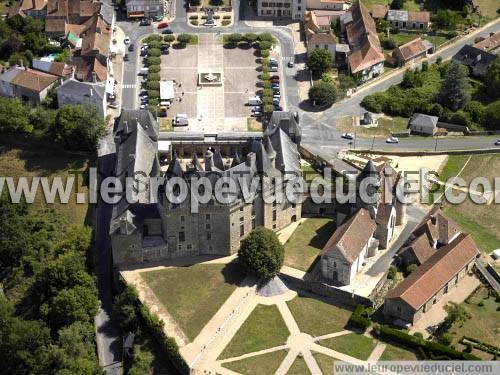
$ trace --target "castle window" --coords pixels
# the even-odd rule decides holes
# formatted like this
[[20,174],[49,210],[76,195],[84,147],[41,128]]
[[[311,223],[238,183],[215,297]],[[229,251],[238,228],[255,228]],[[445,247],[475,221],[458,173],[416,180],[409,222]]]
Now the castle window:
[[401,312],[401,306],[397,306],[397,311],[400,312]]
[[273,219],[271,220],[276,221],[277,217],[276,211],[273,211]]
[[179,242],[185,242],[185,232],[181,231],[183,232],[179,232]]
[[190,244],[187,245],[187,250],[191,250],[192,249],[192,245]]
[[272,207],[276,207],[277,204],[276,199],[274,202],[273,200]]
[[211,233],[209,232],[206,233],[206,238],[207,240],[211,240],[212,238]]
[[206,225],[206,229],[209,230],[211,229],[211,225],[207,223]]
[[292,203],[292,208],[296,208],[296,204],[294,203]]
[[277,228],[276,224],[273,224],[272,228],[275,229]]
[[239,211],[242,212],[244,211],[244,207],[243,206],[239,208]]
[[185,217],[181,215],[180,217],[180,221],[183,222],[185,221]]
[[244,222],[244,217],[242,217],[244,216],[240,217],[240,222]]
[[244,225],[243,223],[241,226],[240,224],[240,237],[244,235],[245,234]]
[[210,220],[211,216],[210,218],[210,214],[206,214],[206,220]]
[[252,229],[255,229],[256,225],[256,220],[255,219],[256,218],[252,219]]

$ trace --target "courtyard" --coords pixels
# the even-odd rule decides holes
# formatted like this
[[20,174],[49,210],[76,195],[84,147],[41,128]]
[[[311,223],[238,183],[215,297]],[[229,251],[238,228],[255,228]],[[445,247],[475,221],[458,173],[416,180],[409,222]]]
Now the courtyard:
[[[173,128],[174,130],[210,133],[237,131],[247,131],[247,120],[251,115],[251,107],[246,105],[249,97],[255,96],[258,89],[257,84],[259,80],[259,59],[254,48],[224,48],[223,43],[223,34],[199,34],[198,44],[185,46],[185,48],[171,48],[170,53],[161,57],[161,80],[174,81],[174,88],[175,98],[168,113],[168,118],[173,118],[180,113],[187,114],[190,124],[186,127]],[[207,73],[222,74],[222,85],[198,86],[198,75]]]

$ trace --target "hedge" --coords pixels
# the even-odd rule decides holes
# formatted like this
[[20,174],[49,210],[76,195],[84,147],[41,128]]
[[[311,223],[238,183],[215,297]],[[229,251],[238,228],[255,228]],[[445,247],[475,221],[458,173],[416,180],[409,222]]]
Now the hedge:
[[198,20],[190,20],[190,23],[195,26],[198,26],[199,22],[198,24]]
[[485,343],[473,338],[465,336],[464,336],[458,341],[462,344],[466,345],[468,344],[477,349],[494,355],[500,355],[500,348],[490,344]]
[[150,42],[157,41],[161,41],[162,39],[162,35],[158,34],[151,34],[153,35],[149,35],[146,39],[145,37],[144,41],[149,44]]
[[159,57],[151,56],[153,57],[148,57],[147,61],[147,65],[149,66],[156,65],[160,65],[161,63],[161,58]]
[[198,18],[198,16],[197,15],[196,15],[189,16],[189,19],[192,20],[197,20]]
[[160,96],[159,90],[148,90],[148,95],[149,99],[158,99]]
[[151,313],[149,309],[140,303],[139,310],[139,315],[144,324],[151,334],[156,340],[168,358],[181,373],[185,374],[189,374],[189,368],[188,366],[180,354],[178,346],[174,339],[165,335],[163,328],[163,323],[156,314]]
[[152,81],[160,81],[161,78],[159,73],[153,72],[155,73],[149,72],[147,79],[151,82]]
[[348,324],[349,326],[354,327],[360,329],[364,331],[370,327],[372,322],[371,321],[369,317],[367,316],[367,312],[364,306],[360,305],[358,305],[354,311],[349,319]]
[[468,360],[481,360],[472,354],[460,352],[450,347],[410,335],[402,331],[381,324],[379,328],[379,333],[381,337],[400,344],[412,349],[423,350],[432,359],[445,359]]
[[148,53],[151,57],[151,50],[154,49],[160,49],[162,45],[162,41],[160,40],[155,40],[153,41],[148,43]]
[[229,15],[224,15],[223,18],[223,20],[230,20],[231,18],[231,16]]
[[175,36],[171,34],[167,34],[166,36],[165,34],[163,38],[164,42],[170,43],[174,41],[175,41]]
[[224,19],[226,20],[222,20],[221,24],[223,25],[221,26],[227,26],[232,22],[229,20]]
[[147,84],[147,89],[150,90],[159,90],[160,86],[160,82],[158,81],[148,81]]

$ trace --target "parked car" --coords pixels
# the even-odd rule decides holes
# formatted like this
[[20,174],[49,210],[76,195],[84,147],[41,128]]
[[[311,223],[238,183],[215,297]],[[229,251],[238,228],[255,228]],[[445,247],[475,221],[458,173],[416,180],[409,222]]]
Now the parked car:
[[257,97],[250,97],[248,100],[248,105],[251,106],[258,106],[262,105],[262,101],[261,98]]
[[276,105],[280,105],[280,99],[276,98],[273,98],[273,104]]
[[168,28],[168,29],[163,30],[162,33],[163,34],[173,34],[173,31],[172,30]]
[[288,67],[291,68],[295,67],[294,66],[294,61],[289,61],[288,63]]
[[497,146],[500,146],[500,139],[497,139],[494,144]]
[[129,44],[130,42],[130,38],[127,36],[125,36],[124,40],[124,44]]
[[275,111],[283,111],[283,108],[279,105],[275,105]]
[[147,26],[151,25],[151,19],[147,18],[143,19],[140,22],[140,26]]
[[262,116],[262,112],[258,111],[254,111],[256,112],[252,112],[251,116],[254,117],[260,117]]
[[148,105],[147,103],[143,104],[140,105],[140,109],[145,109],[149,106]]
[[162,21],[163,20],[163,16],[159,15],[157,15],[153,17],[153,20],[156,22]]
[[134,44],[130,44],[128,48],[129,52],[133,52],[135,48],[135,45]]
[[352,133],[343,133],[341,136],[342,138],[350,140],[354,139],[354,137]]
[[272,89],[274,90],[275,89],[279,90],[280,89],[280,85],[275,83],[273,84],[272,85]]
[[386,143],[394,144],[399,143],[399,139],[396,137],[390,136],[392,137],[390,137],[386,139]]
[[273,90],[273,95],[275,96],[279,95],[278,96],[282,95],[280,93],[280,90],[276,89]]
[[168,22],[164,21],[163,21],[159,23],[157,27],[159,29],[167,28],[169,26]]
[[278,79],[271,79],[270,81],[271,83],[275,83],[279,84],[280,82],[280,80]]
[[275,66],[271,65],[269,69],[270,72],[278,72],[278,66]]
[[124,61],[129,61],[129,55],[127,54],[125,54],[123,58]]
[[253,107],[251,111],[254,112],[260,112],[262,111],[262,107],[260,106],[255,106],[257,107]]
[[276,79],[280,80],[280,79],[279,75],[273,75],[273,77],[272,75],[270,79]]

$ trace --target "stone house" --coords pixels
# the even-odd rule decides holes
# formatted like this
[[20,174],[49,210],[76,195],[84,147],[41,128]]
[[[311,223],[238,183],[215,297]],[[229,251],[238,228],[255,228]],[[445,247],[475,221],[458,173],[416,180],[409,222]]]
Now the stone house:
[[14,98],[18,98],[25,102],[28,102],[34,105],[40,104],[45,98],[49,90],[59,84],[60,80],[58,76],[24,67],[14,66],[9,69],[0,75],[0,96]]
[[164,1],[160,0],[126,0],[127,18],[131,19],[144,18],[151,18],[155,16],[163,16],[165,11],[164,6]]
[[347,6],[345,1],[343,0],[306,0],[306,6],[307,10],[321,10],[336,11],[340,11],[344,10]]
[[417,38],[394,49],[392,56],[399,62],[397,63],[401,66],[407,64],[412,64],[417,60],[425,57],[429,54],[434,52],[434,46],[428,41]]
[[335,36],[331,33],[319,33],[317,34],[313,34],[308,38],[307,53],[309,56],[315,49],[324,49],[329,51],[332,57],[333,61],[335,61],[336,55],[336,40]]
[[427,114],[414,113],[409,121],[410,134],[424,135],[428,135],[433,136],[437,129],[437,124],[439,119],[437,116],[425,115]]
[[500,48],[500,31],[495,33],[491,33],[488,37],[474,44],[473,47],[489,52],[493,52]]
[[300,20],[303,18],[306,11],[306,0],[284,0],[277,2],[270,0],[257,0],[257,16],[261,17],[282,18],[291,18],[294,20]]
[[476,259],[480,253],[471,236],[461,232],[454,240],[436,251],[420,266],[386,295],[383,310],[384,316],[389,319],[406,323],[414,324],[440,300],[451,288],[459,287],[461,281],[466,274],[472,271]]
[[18,15],[21,17],[30,17],[40,19],[44,19],[46,15],[47,0],[20,0],[13,3],[9,8],[7,17],[10,18],[14,17]]
[[384,72],[384,64],[385,58],[380,43],[374,20],[371,16],[367,8],[361,0],[350,8],[351,19],[344,17],[342,22],[346,30],[347,39],[351,52],[348,57],[348,66],[350,73],[356,77],[359,82],[363,82],[372,78],[378,76]]
[[[190,199],[175,204],[167,200],[164,193],[159,195],[157,203],[146,201],[131,207],[124,203],[118,203],[114,209],[111,234],[115,265],[122,265],[154,260],[203,255],[213,255],[226,256],[237,252],[241,240],[259,225],[274,230],[279,230],[301,218],[301,203],[293,203],[285,199],[279,202],[267,202],[269,191],[264,189],[248,199],[244,199],[242,187],[233,202],[225,203],[212,199],[206,203],[200,202],[196,211]],[[263,135],[232,146],[232,154],[223,154],[223,150],[207,141],[202,155],[195,153],[188,158],[178,155],[174,148],[166,171],[163,175],[166,179],[179,178],[185,180],[189,189],[192,176],[206,177],[214,185],[220,176],[233,180],[237,187],[242,185],[241,175],[250,187],[252,177],[263,174],[272,177],[269,183],[279,192],[284,193],[284,181],[301,174],[300,159],[296,142],[300,142],[298,117],[285,112],[275,112]],[[133,156],[134,163],[140,160],[143,165],[134,166],[135,171],[145,170],[144,176],[159,174],[156,164],[158,157],[157,132],[152,132],[147,129],[157,129],[157,123],[142,113],[147,111],[124,111],[121,116],[117,136],[118,158],[117,169]],[[137,122],[148,127],[142,132],[138,126],[140,137],[134,136],[131,141],[119,137],[127,126]],[[125,215],[125,208],[130,207],[130,214]],[[133,170],[125,174],[130,176]],[[278,177],[282,177],[283,182],[279,181]]]
[[79,104],[90,105],[96,107],[98,112],[101,117],[105,117],[106,113],[107,98],[105,90],[105,84],[101,82],[91,83],[93,82],[81,82],[72,77],[63,82],[57,89],[57,98],[58,106],[61,107],[71,104]]
[[417,11],[395,10],[390,9],[387,13],[387,19],[392,27],[402,30],[427,30],[430,24],[430,12],[426,11]]

